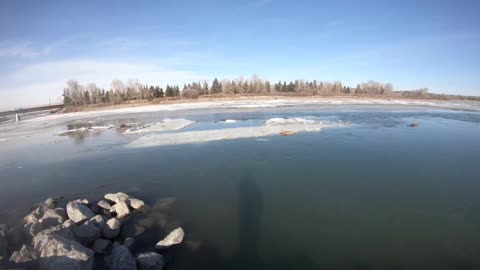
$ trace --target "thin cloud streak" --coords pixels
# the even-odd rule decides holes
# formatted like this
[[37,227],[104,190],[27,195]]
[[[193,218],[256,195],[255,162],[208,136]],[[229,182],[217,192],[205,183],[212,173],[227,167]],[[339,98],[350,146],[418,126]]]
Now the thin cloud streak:
[[145,84],[152,84],[164,86],[167,84],[177,84],[181,85],[188,81],[211,81],[211,77],[191,71],[179,69],[174,69],[155,64],[140,61],[134,62],[125,62],[113,60],[83,59],[75,59],[71,60],[53,61],[34,64],[29,65],[15,71],[0,78],[0,108],[7,108],[48,103],[49,98],[52,100],[58,100],[61,96],[63,87],[65,88],[67,80],[72,79],[76,80],[83,84],[94,82],[100,87],[109,89],[111,81],[114,79],[126,80],[131,79],[136,79]]

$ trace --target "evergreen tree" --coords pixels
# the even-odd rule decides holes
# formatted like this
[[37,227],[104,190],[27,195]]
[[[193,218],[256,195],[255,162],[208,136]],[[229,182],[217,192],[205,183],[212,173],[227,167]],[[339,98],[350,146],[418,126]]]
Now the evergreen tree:
[[173,87],[172,87],[168,85],[166,87],[165,96],[168,97],[173,97]]
[[215,78],[212,84],[210,91],[210,93],[215,94],[217,94],[221,92],[222,91],[221,86],[217,78]]
[[268,94],[271,90],[271,86],[269,81],[266,81],[265,84],[265,89],[267,93],[268,91]]
[[84,100],[85,104],[90,104],[90,95],[89,91],[84,91]]
[[360,85],[361,84],[358,84],[355,91],[355,94],[360,94],[362,91]]
[[287,89],[288,92],[294,92],[295,90],[295,85],[291,82],[290,82]]
[[275,84],[275,88],[274,86],[276,92],[281,92],[282,90],[282,84],[280,80],[278,83],[279,84]]
[[202,90],[201,95],[205,95],[209,93],[209,87],[207,82],[205,81],[203,85],[203,86]]

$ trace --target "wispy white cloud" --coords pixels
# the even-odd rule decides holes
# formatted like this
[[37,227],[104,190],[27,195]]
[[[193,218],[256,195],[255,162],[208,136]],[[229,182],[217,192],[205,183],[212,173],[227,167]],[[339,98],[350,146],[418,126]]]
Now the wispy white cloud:
[[0,57],[13,57],[30,58],[34,58],[39,56],[46,55],[50,53],[52,49],[51,47],[35,48],[29,43],[22,43],[20,44],[0,44]]
[[55,51],[58,48],[67,44],[71,39],[61,39],[63,40],[58,40],[48,44],[49,45],[37,45],[29,41],[11,42],[13,41],[7,42],[5,41],[0,43],[0,57],[21,58],[32,59],[40,57],[49,55]]
[[115,79],[127,80],[132,78],[137,79],[146,84],[158,84],[163,86],[167,84],[182,84],[188,81],[197,80],[212,80],[209,76],[186,70],[169,68],[158,64],[140,61],[131,61],[127,62],[107,59],[103,60],[95,59],[71,59],[73,60],[50,61],[28,65],[1,77],[0,78],[0,108],[16,107],[37,104],[46,104],[50,100],[58,100],[62,93],[62,89],[66,86],[66,81],[70,79],[78,80],[81,83],[95,82],[99,87],[109,88],[112,80]]

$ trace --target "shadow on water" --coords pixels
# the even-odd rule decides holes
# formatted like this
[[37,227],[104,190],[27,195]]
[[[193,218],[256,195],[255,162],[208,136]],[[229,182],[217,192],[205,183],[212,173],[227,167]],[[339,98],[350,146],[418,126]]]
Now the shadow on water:
[[235,265],[239,268],[244,268],[261,267],[261,262],[259,252],[261,232],[261,218],[263,209],[262,194],[261,190],[256,181],[250,174],[241,180],[237,185],[238,199],[238,207],[237,211],[238,215],[237,234],[237,253],[235,256]]
[[[262,254],[261,246],[262,230],[261,224],[264,205],[262,191],[256,179],[251,174],[247,174],[240,180],[236,186],[237,196],[237,236],[236,234],[237,244],[235,250],[234,255],[230,257],[224,256],[220,250],[212,245],[205,243],[197,249],[193,249],[189,248],[185,245],[175,252],[176,253],[174,261],[170,264],[168,269],[259,269],[301,269],[321,269],[307,255],[293,255],[288,250],[288,246],[285,246],[285,252],[289,256],[278,256],[267,259]],[[277,250],[278,247],[271,247]]]

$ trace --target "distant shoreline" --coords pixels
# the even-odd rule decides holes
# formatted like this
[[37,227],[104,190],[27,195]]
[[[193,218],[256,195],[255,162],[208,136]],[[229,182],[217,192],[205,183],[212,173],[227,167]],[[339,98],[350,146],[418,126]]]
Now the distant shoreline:
[[[351,96],[243,96],[214,97],[210,96],[200,97],[197,99],[170,99],[164,98],[160,100],[127,102],[119,104],[102,104],[68,107],[55,112],[49,111],[39,112],[35,115],[31,115],[27,117],[22,116],[20,123],[34,123],[47,122],[51,120],[58,120],[67,121],[80,118],[94,116],[100,116],[120,114],[165,112],[170,114],[177,111],[226,110],[256,110],[302,106],[341,106],[348,109],[348,105],[357,110],[363,106],[391,106],[395,110],[400,106],[404,108],[412,107],[421,107],[435,109],[458,110],[476,112],[480,112],[480,102],[468,100],[443,100],[431,99],[379,97]],[[5,121],[0,121],[0,124],[14,123],[16,119],[8,119]]]
[[369,96],[310,96],[266,95],[267,96],[256,95],[248,96],[242,95],[236,96],[202,96],[196,99],[174,98],[169,98],[155,99],[150,101],[142,100],[125,102],[118,104],[100,104],[77,106],[67,107],[57,112],[58,113],[88,112],[142,107],[156,105],[160,106],[165,105],[184,105],[191,104],[214,103],[220,104],[222,103],[249,102],[256,103],[264,101],[281,101],[298,103],[298,105],[307,104],[340,104],[379,105],[387,105],[391,104],[398,105],[412,105],[427,106],[430,104],[449,104],[461,102],[478,103],[480,107],[480,101],[464,100],[449,100],[403,97],[393,97],[379,96],[375,97]]

